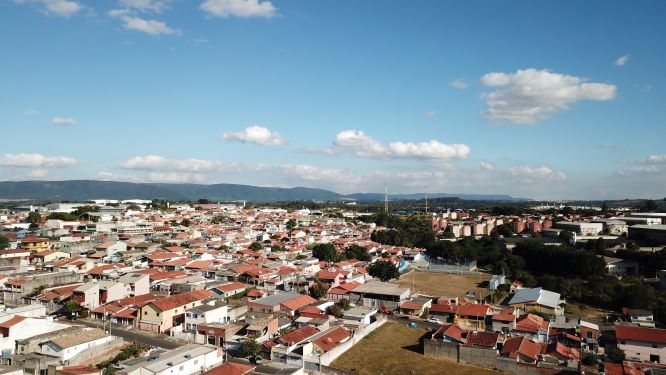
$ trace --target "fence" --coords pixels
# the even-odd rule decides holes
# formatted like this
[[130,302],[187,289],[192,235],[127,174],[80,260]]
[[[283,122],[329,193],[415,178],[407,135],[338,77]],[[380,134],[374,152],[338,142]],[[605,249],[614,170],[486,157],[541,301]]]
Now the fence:
[[[503,372],[524,375],[542,375],[547,370],[536,365],[532,365],[518,362],[514,359],[510,358],[500,357],[496,350],[469,347],[443,342],[426,339],[424,342],[424,355],[443,359],[495,370]],[[565,370],[574,372],[578,369],[567,368]],[[552,369],[554,367],[548,366]]]

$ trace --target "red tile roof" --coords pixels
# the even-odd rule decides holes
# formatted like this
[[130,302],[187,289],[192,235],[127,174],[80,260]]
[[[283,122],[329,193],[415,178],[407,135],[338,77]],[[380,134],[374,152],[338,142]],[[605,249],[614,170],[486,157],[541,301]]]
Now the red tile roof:
[[464,316],[484,317],[489,313],[490,307],[486,305],[480,304],[473,304],[469,305],[463,305],[458,308],[457,315]]
[[161,299],[152,302],[152,304],[160,310],[165,311],[173,309],[182,306],[209,298],[213,296],[212,292],[208,290],[197,290],[195,291],[174,295]]
[[283,335],[278,338],[281,343],[287,345],[293,345],[299,343],[316,334],[320,332],[317,329],[311,326],[306,326]]
[[28,318],[18,315],[15,316],[1,323],[0,324],[0,328],[9,328],[21,322]]
[[350,333],[346,328],[340,327],[320,337],[313,341],[314,345],[319,347],[325,352],[327,352],[338,346],[341,343],[347,340],[351,337]]
[[537,359],[539,354],[541,354],[543,347],[542,345],[531,340],[525,337],[513,337],[506,340],[502,349],[501,353],[503,356],[507,356],[511,358],[517,358],[519,354],[535,360]]
[[628,340],[646,342],[660,344],[666,344],[666,330],[663,329],[649,328],[621,325],[615,326],[616,336],[617,340]]
[[467,346],[480,346],[490,348],[495,348],[497,341],[498,337],[498,333],[490,332],[473,332],[468,335],[467,334],[466,343]]
[[255,368],[254,366],[238,363],[227,362],[202,374],[205,375],[244,375],[252,372]]
[[293,311],[313,303],[317,301],[315,299],[307,295],[301,295],[299,296],[281,303],[281,306]]

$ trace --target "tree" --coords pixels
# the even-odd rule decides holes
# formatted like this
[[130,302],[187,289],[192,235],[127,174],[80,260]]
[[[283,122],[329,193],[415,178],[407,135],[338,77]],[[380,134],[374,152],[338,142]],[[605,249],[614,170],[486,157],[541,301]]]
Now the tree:
[[255,339],[250,339],[243,341],[241,345],[241,352],[244,356],[248,357],[252,356],[253,357],[259,354],[261,348],[259,344],[260,343],[257,343]]
[[329,243],[321,243],[323,244],[318,244],[314,246],[312,250],[313,256],[322,261],[330,262],[334,262],[338,260],[338,255],[334,245]]
[[32,224],[39,224],[41,221],[41,216],[39,213],[35,212],[30,212],[28,215],[28,221]]
[[651,212],[657,211],[658,208],[655,201],[653,200],[646,200],[644,204],[644,211]]
[[364,247],[354,244],[352,244],[345,249],[345,259],[356,259],[360,261],[370,261],[371,258],[367,251]]
[[317,299],[323,298],[328,290],[328,289],[327,285],[322,282],[318,279],[317,279],[314,284],[314,285],[309,288],[308,292],[311,297]]
[[208,204],[211,202],[207,199],[198,199],[198,201],[196,201],[200,204]]
[[336,305],[332,305],[327,308],[327,313],[337,318],[341,318],[343,315],[343,313],[342,309],[338,306]]
[[79,302],[74,300],[70,300],[66,302],[65,302],[63,306],[64,308],[69,314],[71,316],[75,315],[80,309],[81,308]]
[[263,246],[260,242],[256,241],[249,246],[250,251],[251,250],[258,251],[262,249],[263,247]]
[[68,221],[76,221],[79,219],[78,216],[71,213],[59,212],[55,212],[50,214],[47,216],[47,219],[57,220]]
[[286,224],[286,227],[290,230],[292,230],[298,226],[298,223],[293,219],[289,219]]
[[385,261],[377,261],[368,268],[368,271],[371,276],[376,277],[385,282],[395,278],[398,278],[400,275],[398,268],[394,266],[391,262]]
[[183,220],[179,223],[183,226],[189,227],[191,224],[190,220],[186,218],[186,219]]
[[620,349],[615,347],[616,348],[610,348],[605,351],[606,355],[609,361],[613,363],[621,363],[625,360],[625,355],[624,351]]
[[9,240],[7,237],[0,235],[0,250],[5,249],[9,247]]

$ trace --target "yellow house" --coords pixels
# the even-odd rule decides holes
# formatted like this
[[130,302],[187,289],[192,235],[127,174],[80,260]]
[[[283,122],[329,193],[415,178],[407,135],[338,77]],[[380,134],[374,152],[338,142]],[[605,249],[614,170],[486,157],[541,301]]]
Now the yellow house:
[[489,306],[482,304],[471,304],[469,305],[463,305],[459,306],[454,319],[454,323],[463,328],[478,331],[484,331],[486,326],[485,321],[491,310]]
[[142,330],[150,331],[158,333],[164,333],[168,331],[173,327],[180,325],[184,323],[184,313],[187,308],[199,306],[207,299],[211,298],[215,295],[209,290],[197,290],[191,292],[183,293],[156,300],[142,307],[139,312],[138,328]]
[[37,253],[48,250],[50,249],[51,245],[50,241],[48,239],[39,237],[26,237],[20,240],[21,244],[21,247]]

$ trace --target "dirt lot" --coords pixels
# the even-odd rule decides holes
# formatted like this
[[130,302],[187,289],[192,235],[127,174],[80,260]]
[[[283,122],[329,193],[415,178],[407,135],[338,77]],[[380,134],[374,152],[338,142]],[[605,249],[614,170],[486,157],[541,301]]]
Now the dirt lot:
[[403,325],[392,323],[386,323],[339,357],[332,363],[331,367],[363,375],[381,374],[385,375],[398,374],[409,374],[432,375],[444,374],[451,375],[470,375],[474,374],[487,375],[500,373],[444,360],[423,356],[419,340],[427,331],[422,328],[413,329]]
[[473,290],[477,293],[477,296],[484,296],[488,295],[487,283],[491,277],[490,275],[465,275],[429,272],[413,271],[402,276],[397,282],[400,285],[413,288],[412,293],[419,293],[433,296],[464,297],[468,291]]

